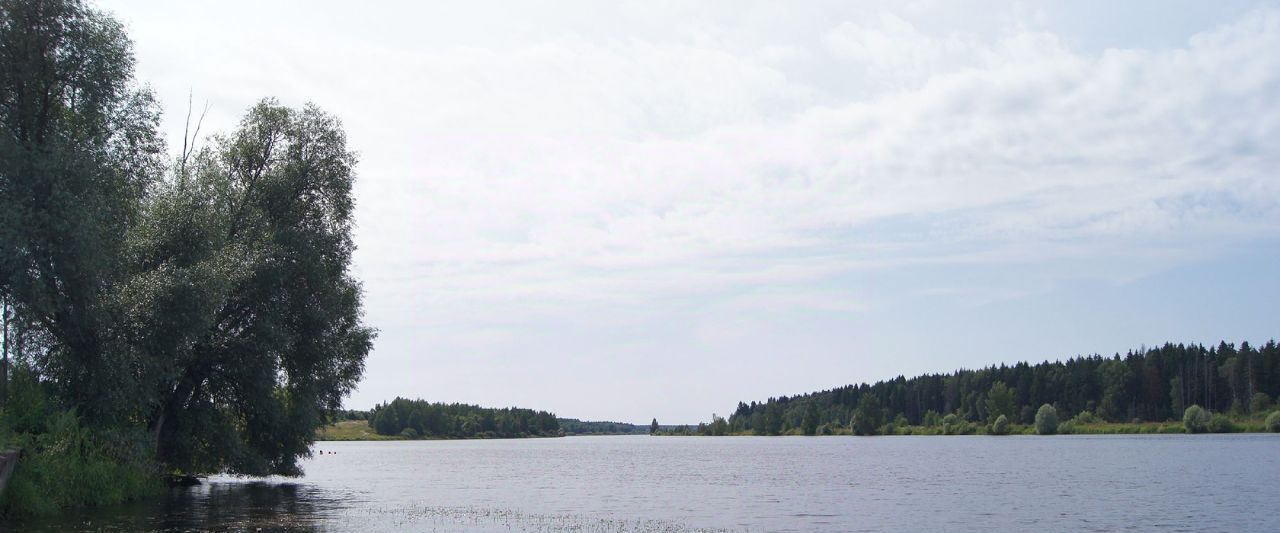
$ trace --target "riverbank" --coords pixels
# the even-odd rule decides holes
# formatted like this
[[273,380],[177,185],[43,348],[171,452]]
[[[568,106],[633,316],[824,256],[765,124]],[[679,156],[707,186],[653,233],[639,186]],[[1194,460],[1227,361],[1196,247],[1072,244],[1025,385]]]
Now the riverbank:
[[[1068,420],[1059,425],[1055,434],[1073,435],[1190,434],[1182,422],[1178,421],[1117,423],[1095,421],[1083,423],[1078,420]],[[932,436],[970,435],[1037,435],[1036,427],[1030,424],[1010,424],[1006,433],[995,433],[989,425],[963,421],[953,424],[939,424],[931,426],[886,424],[879,428],[877,435],[909,435]],[[1266,417],[1229,417],[1230,424],[1217,431],[1205,431],[1209,433],[1269,433],[1275,431],[1267,426]],[[717,435],[707,432],[705,427],[700,431],[698,427],[691,427],[660,431],[654,434],[659,436],[764,436],[751,431],[730,431]],[[853,430],[847,426],[823,425],[817,429],[814,436],[854,436]],[[804,436],[800,428],[793,428],[778,435]]]
[[557,438],[565,435],[530,435],[518,437],[503,437],[491,436],[483,433],[470,437],[445,437],[431,436],[410,438],[404,435],[382,435],[375,432],[365,420],[346,420],[322,427],[316,431],[316,442],[349,441],[393,441],[416,440],[462,440],[512,438]]
[[348,420],[322,427],[316,431],[316,441],[378,441],[409,440],[406,436],[394,435],[381,435],[375,432],[365,420]]

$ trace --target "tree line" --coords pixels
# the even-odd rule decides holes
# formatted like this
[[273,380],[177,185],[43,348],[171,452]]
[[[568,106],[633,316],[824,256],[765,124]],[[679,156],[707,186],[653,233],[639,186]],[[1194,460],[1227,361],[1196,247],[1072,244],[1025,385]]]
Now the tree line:
[[513,438],[559,436],[561,428],[558,419],[550,412],[519,408],[486,408],[474,405],[455,403],[435,403],[420,399],[412,400],[398,397],[388,403],[376,405],[367,415],[368,425],[377,433],[383,435],[398,435],[410,438]]
[[617,435],[644,434],[648,433],[648,428],[634,424],[608,421],[584,421],[577,419],[567,419],[561,418],[559,421],[560,427],[566,435]]
[[839,387],[809,394],[770,398],[763,402],[740,403],[727,421],[718,418],[698,428],[700,434],[740,432],[769,435],[797,432],[813,435],[835,428],[846,428],[856,434],[874,434],[892,431],[891,425],[940,425],[947,416],[951,421],[990,424],[1002,416],[1014,424],[1032,424],[1037,408],[1048,403],[1065,419],[1082,414],[1110,422],[1181,420],[1187,407],[1198,405],[1216,412],[1260,416],[1270,409],[1280,392],[1280,347],[1273,339],[1262,346],[1222,342],[1215,346],[1170,343],[1156,348],[1144,348],[1108,357],[1097,355],[1076,357],[1063,361],[992,366],[976,370],[961,369],[948,374],[933,374]]

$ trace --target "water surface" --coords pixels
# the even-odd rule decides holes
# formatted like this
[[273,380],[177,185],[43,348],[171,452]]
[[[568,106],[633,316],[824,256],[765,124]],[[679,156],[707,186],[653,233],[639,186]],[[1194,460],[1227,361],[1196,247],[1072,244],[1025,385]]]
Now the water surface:
[[345,531],[868,531],[897,530],[996,531],[1061,530],[1277,531],[1276,495],[1280,493],[1280,435],[1169,436],[949,437],[669,437],[623,436],[512,440],[352,442],[319,442],[320,453],[305,463],[305,478],[256,481],[216,478],[204,486],[170,491],[165,501],[76,515],[21,527],[38,530],[142,530],[239,529]]

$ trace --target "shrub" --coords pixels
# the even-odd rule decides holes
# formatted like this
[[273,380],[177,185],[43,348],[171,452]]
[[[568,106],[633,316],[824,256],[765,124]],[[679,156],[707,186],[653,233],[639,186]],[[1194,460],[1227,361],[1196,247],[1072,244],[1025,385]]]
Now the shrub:
[[1058,424],[1058,418],[1056,410],[1051,404],[1044,404],[1038,410],[1035,416],[1035,424],[1037,433],[1041,435],[1051,435],[1057,432]]
[[1275,411],[1266,417],[1265,424],[1267,430],[1274,433],[1280,433],[1280,411]]
[[1009,432],[1009,422],[1006,416],[1002,414],[996,418],[991,427],[991,433],[994,435],[1007,435]]
[[1214,433],[1229,433],[1237,431],[1237,428],[1233,422],[1227,417],[1221,414],[1216,414],[1211,417],[1208,427],[1209,432]]
[[937,411],[932,410],[928,410],[923,417],[922,422],[923,426],[932,428],[940,424],[941,418]]
[[1207,431],[1210,421],[1210,414],[1198,405],[1191,405],[1184,410],[1183,423],[1184,427],[1188,433],[1203,433]]
[[1075,425],[1079,425],[1094,424],[1102,422],[1102,420],[1090,411],[1085,410],[1076,414],[1071,420]]
[[1055,431],[1059,434],[1072,434],[1076,433],[1076,426],[1074,420],[1069,420],[1061,422],[1057,427]]
[[401,432],[401,436],[410,439],[415,439],[419,437],[419,433],[416,429],[411,427],[407,427]]
[[150,458],[152,454],[144,434],[117,434],[94,432],[83,426],[73,412],[67,411],[53,416],[48,423],[48,433],[20,435],[19,443],[24,449],[23,457],[16,467],[4,494],[5,514],[21,516],[54,514],[64,509],[118,504],[160,492],[162,488],[161,477]]
[[943,435],[954,435],[959,428],[959,418],[954,414],[947,414],[942,421]]

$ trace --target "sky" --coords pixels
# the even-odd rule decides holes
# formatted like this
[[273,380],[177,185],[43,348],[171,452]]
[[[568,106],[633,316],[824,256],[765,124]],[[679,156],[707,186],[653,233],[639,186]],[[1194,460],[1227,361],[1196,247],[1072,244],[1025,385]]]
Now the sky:
[[230,131],[247,108],[265,96],[295,107],[311,101],[343,120],[350,148],[359,153],[354,271],[365,287],[366,322],[379,330],[363,381],[346,406],[364,409],[397,396],[550,410],[565,418],[695,424],[749,401],[907,375],[1128,350],[1170,342],[1264,341],[1280,336],[1280,44],[1280,3],[1251,1],[1015,2],[894,1],[890,2],[484,2],[155,2],[112,0],[97,4],[123,21],[136,44],[137,78],[155,91],[165,108],[164,132],[179,148],[189,100],[209,109],[202,131]]

